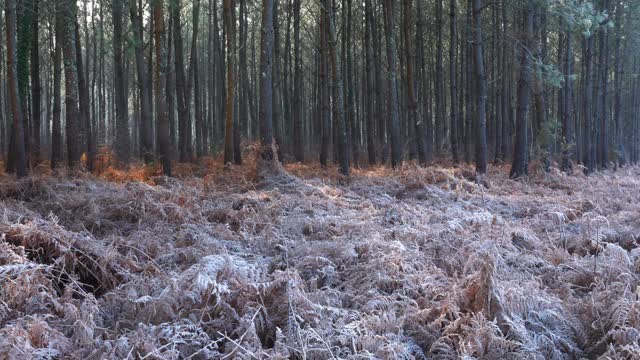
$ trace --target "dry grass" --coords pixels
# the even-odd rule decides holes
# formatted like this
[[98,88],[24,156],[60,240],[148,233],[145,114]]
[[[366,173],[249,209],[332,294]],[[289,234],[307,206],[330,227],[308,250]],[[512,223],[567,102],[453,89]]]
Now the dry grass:
[[106,153],[101,154],[98,176],[51,174],[44,167],[28,181],[0,175],[0,359],[68,358],[73,359],[425,359],[611,359],[640,357],[640,296],[638,236],[640,232],[640,169],[632,168],[590,176],[534,173],[526,182],[506,179],[507,169],[493,167],[481,186],[470,168],[419,168],[409,164],[397,172],[383,167],[354,171],[350,179],[341,178],[335,170],[297,164],[286,166],[292,177],[282,173],[256,181],[252,157],[244,167],[223,167],[218,159],[205,159],[198,164],[176,165],[177,180],[160,177],[155,166],[134,165],[128,172],[114,170]]

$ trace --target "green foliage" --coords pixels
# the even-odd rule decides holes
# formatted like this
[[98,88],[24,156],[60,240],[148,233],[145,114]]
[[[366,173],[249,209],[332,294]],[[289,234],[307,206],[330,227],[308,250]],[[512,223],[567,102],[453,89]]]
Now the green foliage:
[[557,64],[548,64],[544,63],[542,59],[538,58],[534,58],[533,62],[538,78],[542,80],[544,83],[549,85],[555,88],[562,88],[565,81],[565,75],[558,69]]
[[542,124],[538,135],[539,143],[544,146],[551,145],[555,143],[560,132],[561,124],[556,118],[550,118],[543,124]]
[[549,10],[562,18],[566,23],[571,24],[572,28],[578,30],[583,36],[587,37],[591,36],[600,29],[607,29],[612,28],[614,24],[610,19],[609,15],[606,11],[602,12],[597,11],[593,3],[589,1],[581,3],[575,0],[551,0],[549,4]]

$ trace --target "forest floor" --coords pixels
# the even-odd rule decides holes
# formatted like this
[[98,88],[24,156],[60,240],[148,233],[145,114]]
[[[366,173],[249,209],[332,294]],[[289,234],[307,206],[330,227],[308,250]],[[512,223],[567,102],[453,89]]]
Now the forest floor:
[[525,181],[509,181],[507,168],[491,167],[484,187],[474,180],[472,168],[418,167],[407,165],[397,172],[383,167],[354,171],[350,180],[338,177],[335,168],[325,171],[316,166],[288,165],[290,175],[256,182],[252,162],[224,170],[217,159],[209,159],[198,165],[176,165],[176,178],[155,177],[140,165],[125,173],[109,168],[98,169],[99,175],[50,174],[43,168],[26,181],[0,175],[0,359],[340,359],[547,359],[640,358],[640,249],[640,168],[627,168],[591,175],[535,172]]

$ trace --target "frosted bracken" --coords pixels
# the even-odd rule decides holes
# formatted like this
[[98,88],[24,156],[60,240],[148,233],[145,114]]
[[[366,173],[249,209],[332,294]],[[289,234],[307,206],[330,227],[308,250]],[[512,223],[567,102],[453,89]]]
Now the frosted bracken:
[[294,165],[287,168],[292,176],[270,176],[254,182],[255,175],[239,168],[222,169],[208,163],[182,172],[199,174],[172,179],[109,171],[72,180],[63,175],[43,174],[21,182],[7,176],[0,178],[0,359],[364,359],[611,359],[640,357],[640,280],[640,252],[636,249],[640,226],[640,169],[632,167],[593,175],[534,174],[526,181],[508,181],[505,169],[492,168],[487,178],[490,187],[480,186],[469,169],[405,167],[396,172],[383,168],[356,170],[350,180],[323,174],[318,168]]

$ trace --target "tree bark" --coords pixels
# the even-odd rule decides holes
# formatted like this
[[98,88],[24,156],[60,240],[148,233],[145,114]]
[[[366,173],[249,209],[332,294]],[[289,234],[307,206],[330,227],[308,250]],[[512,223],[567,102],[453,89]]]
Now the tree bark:
[[521,50],[521,55],[519,75],[517,95],[516,134],[516,140],[514,152],[514,156],[510,173],[510,178],[517,178],[528,175],[528,139],[527,135],[528,127],[529,106],[531,89],[531,57],[528,51],[531,47],[534,28],[534,8],[531,0],[527,3],[527,7],[523,12],[523,30],[525,49]]
[[18,92],[17,51],[16,43],[17,41],[17,25],[16,0],[5,0],[6,34],[7,58],[7,83],[10,111],[12,119],[13,131],[13,151],[15,170],[18,177],[24,177],[28,175],[26,152],[24,141],[23,115]]
[[302,82],[302,63],[300,37],[300,14],[301,0],[293,0],[293,18],[294,40],[294,71],[293,116],[293,139],[294,155],[297,162],[304,162],[304,132],[303,134],[304,119],[302,109],[302,100],[301,95],[303,83]]
[[587,38],[583,39],[583,44],[584,56],[583,60],[584,66],[584,96],[583,100],[584,138],[583,142],[584,150],[584,158],[585,172],[590,173],[594,171],[596,166],[595,161],[595,148],[594,144],[595,132],[595,127],[593,121],[592,103],[593,95],[593,85],[592,76],[593,60],[592,53],[594,38],[592,35]]
[[[123,28],[123,0],[112,0],[112,16],[114,27],[113,39],[115,96],[116,120],[116,148],[118,160],[127,164],[130,156],[130,147],[127,99],[125,85],[125,70],[123,44],[124,39]],[[73,71],[77,77],[77,69],[74,62],[74,67]],[[70,61],[65,57],[65,65]],[[68,105],[71,99],[67,96]],[[68,87],[64,87],[68,91]],[[69,130],[66,134],[70,134]]]
[[261,121],[260,125],[261,143],[261,159],[269,163],[276,161],[278,155],[274,152],[273,135],[273,38],[274,34],[273,15],[273,0],[263,0],[262,18],[261,41],[260,74],[261,74],[260,85],[260,117]]
[[398,168],[401,164],[402,160],[402,144],[400,139],[399,118],[399,109],[397,77],[398,72],[397,57],[397,50],[395,40],[395,21],[394,0],[384,0],[385,9],[386,41],[386,48],[388,67],[389,96],[390,106],[390,115],[389,130],[391,142],[391,162],[394,169]]
[[55,170],[63,161],[62,137],[61,122],[61,83],[62,67],[61,63],[62,59],[63,27],[63,21],[62,10],[59,4],[56,8],[55,21],[55,45],[53,57],[53,95],[51,152],[51,168]]
[[615,17],[616,17],[614,24],[615,26],[615,62],[614,66],[615,70],[614,97],[614,113],[615,135],[615,141],[617,145],[615,155],[616,153],[616,162],[618,166],[624,166],[626,163],[626,153],[624,143],[624,133],[623,126],[624,122],[623,118],[622,97],[622,88],[624,76],[624,68],[622,56],[622,40],[623,36],[622,29],[622,24],[624,20],[623,6],[619,1],[616,5]]
[[225,132],[224,155],[224,164],[234,162],[233,130],[234,120],[234,97],[235,93],[234,64],[234,59],[235,53],[234,49],[235,39],[235,25],[232,16],[232,7],[234,4],[234,0],[224,0],[223,5],[224,20],[226,32],[227,62],[227,83],[225,113]]
[[370,22],[372,22],[372,11],[371,0],[365,0],[365,14],[364,35],[365,57],[365,67],[367,90],[368,92],[366,97],[367,101],[366,107],[367,121],[366,126],[367,146],[368,160],[370,165],[374,165],[376,162],[376,140],[375,136],[376,124],[376,113],[374,105],[375,101],[375,91],[373,90],[375,86],[375,82],[373,64],[373,58],[372,39]]
[[152,126],[153,118],[151,94],[149,86],[149,70],[146,65],[144,57],[144,35],[142,9],[138,10],[136,4],[136,0],[130,0],[130,14],[133,31],[136,67],[138,87],[140,94],[141,109],[140,114],[140,150],[144,160],[148,165],[153,159],[153,135]]
[[[608,168],[609,158],[609,106],[608,102],[609,74],[608,64],[609,58],[609,48],[608,31],[603,29],[599,35],[599,53],[597,82],[599,80],[597,103],[597,113],[596,117],[597,125],[597,142],[598,146],[597,155],[597,163],[600,168],[604,169]],[[601,0],[601,11],[605,14],[608,10],[608,0]]]
[[435,103],[435,153],[438,158],[440,156],[444,145],[444,140],[446,136],[444,123],[446,110],[444,104],[444,99],[445,95],[444,88],[443,43],[442,29],[443,25],[443,7],[442,0],[435,0],[435,16],[436,46],[435,81],[434,85]]
[[163,166],[163,171],[166,176],[172,176],[171,161],[170,153],[171,147],[169,136],[169,127],[168,118],[165,106],[165,99],[163,99],[167,74],[167,64],[169,60],[164,51],[165,37],[164,13],[163,4],[164,0],[152,0],[152,10],[154,21],[155,66],[154,70],[155,74],[154,81],[155,103],[155,107],[157,123],[157,153]]
[[414,79],[415,81],[414,69],[415,59],[412,50],[413,49],[411,40],[412,38],[411,29],[413,26],[413,20],[412,16],[413,9],[412,0],[403,0],[404,23],[403,30],[404,32],[405,44],[404,44],[406,60],[406,80],[407,90],[408,112],[409,119],[408,123],[414,125],[415,132],[414,136],[416,141],[419,161],[420,165],[426,165],[427,161],[427,153],[423,135],[422,121],[418,115],[418,106],[415,92]]
[[86,74],[83,70],[83,61],[79,30],[79,24],[76,22],[75,26],[76,52],[78,75],[79,107],[79,119],[81,131],[82,146],[86,151],[86,166],[88,171],[93,171],[93,166],[95,155],[95,147],[91,124],[90,115],[89,93]]
[[283,129],[282,116],[283,112],[282,101],[282,85],[281,81],[282,57],[280,47],[279,7],[279,0],[273,0],[273,31],[274,35],[273,46],[273,90],[273,106],[272,125],[274,129],[275,139],[277,150],[278,160],[284,164],[283,149]]
[[325,23],[328,28],[328,42],[329,56],[331,65],[333,106],[333,115],[337,133],[338,157],[340,173],[345,176],[349,176],[349,163],[347,143],[347,131],[344,108],[344,85],[341,66],[338,61],[337,50],[337,40],[336,29],[334,20],[335,16],[334,12],[329,13],[330,6],[328,0],[323,0],[324,7]]
[[329,146],[331,137],[330,108],[329,104],[330,100],[329,96],[328,63],[328,49],[326,16],[322,14],[319,22],[320,40],[319,78],[318,84],[320,103],[319,109],[321,126],[321,138],[320,163],[323,168],[328,165],[329,151]]
[[32,119],[32,146],[31,150],[33,159],[36,163],[40,160],[41,152],[41,94],[40,71],[39,40],[39,0],[33,0],[32,28],[31,51],[31,65]]
[[449,51],[450,83],[450,119],[451,123],[450,128],[451,151],[454,164],[459,163],[458,144],[457,140],[458,134],[458,110],[457,97],[458,93],[457,88],[457,71],[456,73],[457,63],[456,57],[457,51],[457,4],[456,0],[450,0],[450,47]]
[[[75,34],[77,7],[75,0],[66,0],[64,3],[64,20],[62,25],[64,34],[63,44],[63,48],[65,79],[65,100],[67,117],[66,122],[67,146],[68,164],[70,168],[74,168],[78,166],[80,162],[82,150],[80,137],[71,134],[81,134],[81,119],[79,105],[78,72],[76,50],[76,38]],[[117,145],[121,155],[128,152],[128,137],[126,142]],[[118,75],[116,72],[116,84],[118,84]],[[116,31],[114,31],[114,40],[116,35]]]
[[476,128],[476,171],[480,174],[485,174],[487,170],[487,150],[486,127],[486,100],[487,96],[486,85],[486,78],[484,65],[483,50],[482,25],[481,18],[482,0],[473,0],[473,6],[474,37],[473,50],[473,56],[475,68],[476,102],[477,123]]

